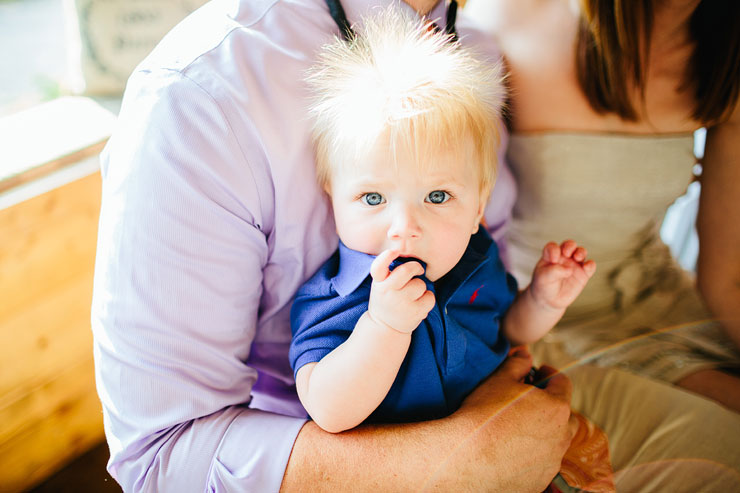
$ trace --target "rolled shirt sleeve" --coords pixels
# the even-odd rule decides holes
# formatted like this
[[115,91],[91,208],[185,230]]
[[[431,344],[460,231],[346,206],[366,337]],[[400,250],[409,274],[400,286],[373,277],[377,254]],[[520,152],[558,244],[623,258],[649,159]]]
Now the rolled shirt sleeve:
[[[510,169],[506,160],[506,150],[508,145],[509,133],[502,119],[499,123],[500,140],[497,155],[497,176],[495,185],[484,210],[484,217],[487,230],[492,237],[497,242],[500,257],[504,265],[508,268],[509,264],[508,251],[505,239],[506,233],[511,220],[513,208],[517,197],[517,191],[516,180]],[[474,27],[475,23],[469,18],[469,14],[463,8],[458,17],[457,26],[461,42],[467,46],[472,47],[481,58],[493,64],[502,64],[502,56],[500,51],[490,35],[482,32]]]

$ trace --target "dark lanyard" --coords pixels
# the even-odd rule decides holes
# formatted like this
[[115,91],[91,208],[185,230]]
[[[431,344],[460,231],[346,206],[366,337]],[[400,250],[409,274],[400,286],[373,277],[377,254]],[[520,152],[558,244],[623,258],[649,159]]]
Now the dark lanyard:
[[[331,16],[340,30],[343,39],[348,40],[354,37],[354,32],[351,27],[347,18],[344,10],[339,0],[326,0]],[[458,4],[456,0],[451,0],[447,10],[445,32],[449,35],[452,41],[457,40],[457,35],[455,26],[457,9]]]

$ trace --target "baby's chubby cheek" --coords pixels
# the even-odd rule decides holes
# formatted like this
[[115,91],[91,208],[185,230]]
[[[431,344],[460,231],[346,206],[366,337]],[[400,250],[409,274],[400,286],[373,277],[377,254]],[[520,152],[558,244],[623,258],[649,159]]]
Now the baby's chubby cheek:
[[335,218],[336,226],[336,231],[339,238],[348,248],[354,250],[372,255],[379,255],[384,249],[385,233],[381,233],[374,234],[371,227],[360,221],[354,220],[345,220],[346,218],[339,217]]
[[453,238],[446,238],[437,242],[438,244],[429,257],[424,259],[427,263],[427,268],[426,275],[429,280],[434,282],[441,278],[454,268],[463,256],[467,247],[470,237],[463,234],[459,235],[457,239]]

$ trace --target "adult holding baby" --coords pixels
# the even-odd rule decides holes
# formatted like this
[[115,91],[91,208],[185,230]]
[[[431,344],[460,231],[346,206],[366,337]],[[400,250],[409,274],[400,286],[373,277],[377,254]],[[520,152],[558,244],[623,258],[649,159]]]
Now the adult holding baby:
[[[576,386],[574,406],[603,426],[610,436],[615,468],[622,468],[622,486],[643,491],[676,481],[688,490],[726,490],[737,485],[740,466],[740,379],[736,376],[740,361],[740,180],[740,35],[740,6],[734,1],[672,0],[640,2],[613,0],[474,0],[465,10],[490,31],[503,51],[511,86],[509,163],[519,182],[519,193],[509,237],[512,270],[525,283],[541,239],[570,234],[589,245],[589,254],[599,265],[599,270],[548,340],[536,347],[538,357],[562,366],[583,362],[598,365],[570,372]],[[697,225],[700,243],[696,280],[681,270],[659,238],[658,229],[666,207],[685,190],[692,177],[694,130],[707,127]],[[643,438],[636,443],[628,430],[643,429]],[[604,378],[614,386],[594,385],[595,378]],[[652,440],[651,435],[672,436],[671,441]],[[650,412],[664,417],[650,424]]]
[[[521,383],[533,363],[525,352],[509,360],[466,399],[459,410],[445,419],[407,424],[365,425],[335,436],[307,421],[297,396],[287,354],[291,338],[289,311],[295,291],[335,252],[338,242],[328,202],[317,183],[306,108],[305,74],[321,46],[343,31],[323,0],[243,0],[239,2],[209,2],[172,31],[134,73],[128,83],[117,128],[102,157],[103,193],[92,312],[97,382],[111,454],[109,470],[126,491],[268,491],[368,489],[390,491],[419,489],[541,491],[556,473],[572,435],[569,425],[570,382],[563,375],[554,376],[543,391]],[[514,193],[509,173],[501,167],[494,198],[485,206],[484,217],[495,239],[508,216]],[[443,0],[409,0],[400,7],[415,11],[442,26],[453,25],[454,13]],[[480,32],[458,25],[457,33],[463,44],[475,47],[489,63],[498,63],[498,53]],[[397,0],[345,0],[341,2],[350,24]]]

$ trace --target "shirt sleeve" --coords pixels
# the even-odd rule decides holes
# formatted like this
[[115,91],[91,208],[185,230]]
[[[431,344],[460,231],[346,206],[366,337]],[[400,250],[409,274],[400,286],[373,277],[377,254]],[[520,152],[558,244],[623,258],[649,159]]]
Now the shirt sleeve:
[[327,269],[325,265],[321,270],[298,291],[291,310],[291,326],[293,334],[289,353],[290,363],[295,373],[306,364],[319,361],[337,347],[347,340],[363,313],[368,309],[368,294],[361,288],[343,298],[331,290],[329,278],[325,276]]
[[255,335],[262,287],[262,271],[268,255],[260,208],[259,187],[228,123],[213,98],[176,70],[142,71],[130,79],[117,128],[102,158],[103,190],[92,311],[97,389],[103,406],[105,429],[111,453],[109,470],[126,491],[278,491],[294,440],[305,420],[246,408],[258,372],[245,364]]
[[[508,146],[509,133],[502,118],[499,122],[499,132],[500,138],[497,155],[497,176],[495,185],[485,209],[484,216],[488,231],[499,246],[499,252],[504,265],[508,267],[508,253],[505,238],[508,226],[511,220],[513,207],[517,197],[517,185],[506,158],[506,154]],[[490,34],[483,31],[478,27],[476,22],[470,19],[467,11],[461,10],[458,16],[457,26],[461,40],[467,47],[473,49],[488,64],[503,64],[503,58],[496,41]]]

